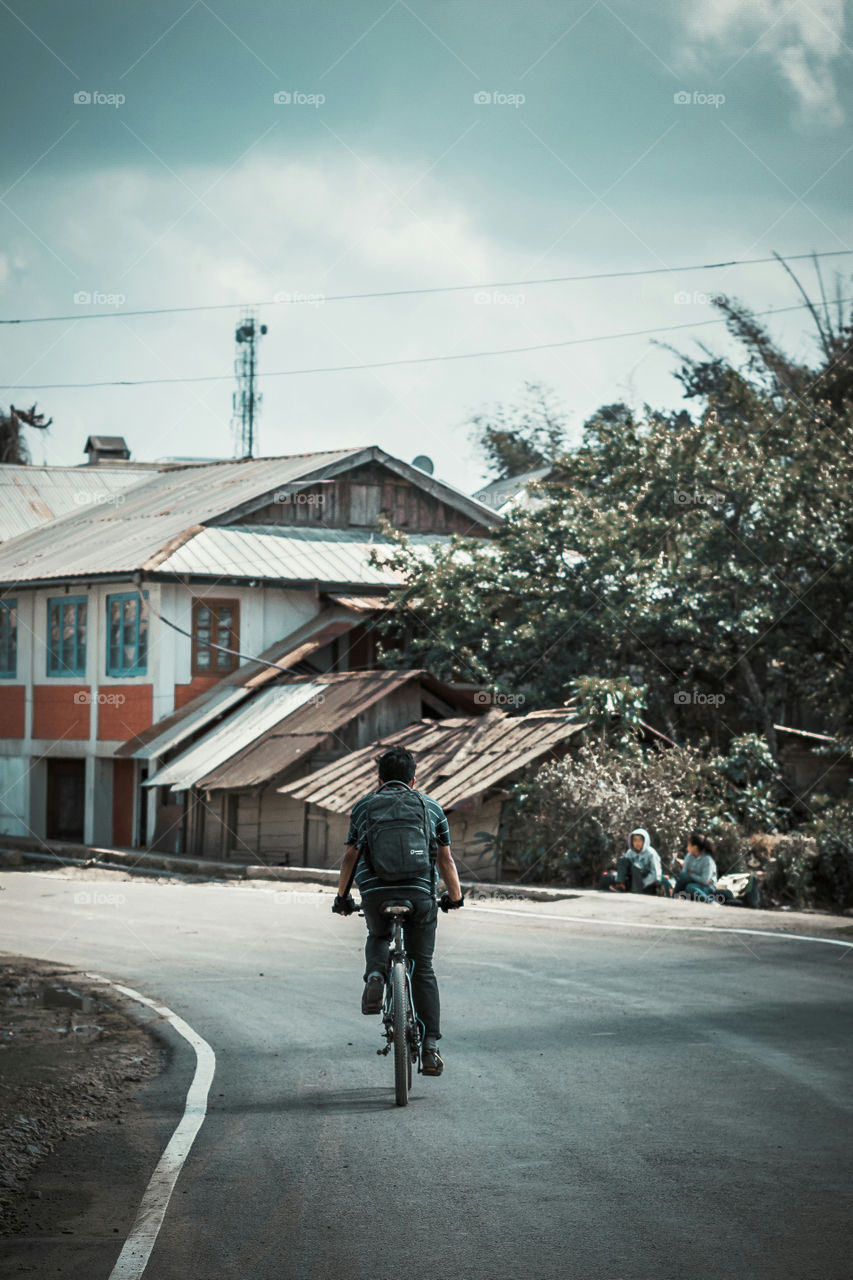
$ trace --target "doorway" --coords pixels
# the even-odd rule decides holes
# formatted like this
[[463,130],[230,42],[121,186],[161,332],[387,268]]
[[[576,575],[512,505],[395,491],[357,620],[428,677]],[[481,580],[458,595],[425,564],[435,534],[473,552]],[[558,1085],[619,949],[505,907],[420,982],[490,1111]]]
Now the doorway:
[[82,843],[84,835],[85,793],[85,759],[50,758],[46,761],[47,767],[46,817],[46,838]]

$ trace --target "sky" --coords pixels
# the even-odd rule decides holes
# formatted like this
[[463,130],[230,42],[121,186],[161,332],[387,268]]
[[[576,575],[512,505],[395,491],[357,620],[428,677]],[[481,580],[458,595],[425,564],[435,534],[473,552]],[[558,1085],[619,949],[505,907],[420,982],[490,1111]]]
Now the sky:
[[[722,325],[665,333],[672,326],[716,319],[713,296],[724,292],[760,310],[797,306],[797,286],[777,263],[701,271],[707,262],[852,249],[853,29],[846,0],[660,0],[653,6],[633,0],[151,0],[143,6],[123,0],[0,0],[4,108],[0,125],[0,320],[61,316],[50,322],[0,326],[0,405],[38,406],[54,421],[48,433],[28,433],[34,462],[77,464],[89,433],[124,434],[135,458],[233,456],[234,331],[249,303],[269,330],[259,345],[259,455],[376,444],[407,460],[427,453],[442,478],[471,491],[485,475],[466,422],[486,405],[517,403],[527,380],[546,384],[565,408],[572,441],[596,407],[617,400],[667,409],[682,404],[673,351],[733,350]],[[815,348],[803,311],[766,321],[792,354],[809,359]],[[546,350],[334,372],[306,371],[557,344]],[[853,255],[823,259],[825,285],[853,297]],[[44,389],[45,384],[209,377],[219,381]],[[516,284],[542,278],[655,270],[658,274],[587,282]],[[337,301],[335,295],[439,288],[464,285],[455,292]],[[133,310],[204,306],[218,309],[134,317]],[[812,262],[793,264],[810,292],[819,288]],[[659,336],[609,337],[652,328]]]

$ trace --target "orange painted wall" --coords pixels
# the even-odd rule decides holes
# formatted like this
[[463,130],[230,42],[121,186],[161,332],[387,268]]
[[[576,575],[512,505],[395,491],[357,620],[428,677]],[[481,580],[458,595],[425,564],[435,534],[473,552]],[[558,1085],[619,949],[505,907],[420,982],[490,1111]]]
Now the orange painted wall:
[[8,739],[22,739],[25,735],[25,685],[8,685],[0,683],[0,737]]
[[89,738],[91,691],[88,685],[38,684],[33,686],[33,724],[32,737],[57,741],[71,741]]
[[124,685],[103,685],[98,691],[98,723],[97,736],[99,740],[112,741],[126,741],[151,726],[153,718],[153,687],[149,684],[128,684]]
[[113,844],[117,846],[132,846],[133,836],[134,774],[134,761],[126,759],[116,759],[113,765],[113,779],[112,836]]
[[194,676],[189,684],[175,685],[175,710],[179,709],[201,693],[218,683],[222,677],[214,674],[209,676]]

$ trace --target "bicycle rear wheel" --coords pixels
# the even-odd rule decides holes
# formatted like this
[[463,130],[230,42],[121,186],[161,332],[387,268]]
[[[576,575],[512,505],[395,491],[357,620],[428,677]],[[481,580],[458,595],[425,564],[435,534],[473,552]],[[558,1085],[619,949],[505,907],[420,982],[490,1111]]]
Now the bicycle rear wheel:
[[411,1063],[407,1033],[407,988],[405,970],[402,963],[395,963],[393,967],[392,980],[394,1054],[395,1080],[395,1101],[398,1106],[406,1106],[408,1101],[408,1092],[411,1082]]

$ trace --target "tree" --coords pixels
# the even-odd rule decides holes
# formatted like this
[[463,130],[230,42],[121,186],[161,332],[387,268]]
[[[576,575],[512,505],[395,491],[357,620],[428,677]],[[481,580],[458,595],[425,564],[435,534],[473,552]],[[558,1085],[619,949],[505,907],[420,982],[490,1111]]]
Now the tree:
[[37,407],[35,403],[29,410],[17,409],[12,404],[7,415],[0,409],[0,463],[24,465],[29,465],[31,459],[28,444],[21,428],[25,425],[45,430],[52,424],[52,418],[45,422],[43,414],[37,413]]
[[850,379],[842,376],[849,364],[850,324],[835,327],[815,369],[786,362],[743,308],[723,302],[730,329],[747,349],[744,370],[716,359],[684,363],[680,374],[689,398],[703,401],[699,413],[646,411],[637,419],[623,406],[606,406],[586,423],[581,447],[560,457],[560,481],[540,484],[543,500],[535,510],[516,508],[487,543],[457,538],[427,564],[400,543],[395,560],[407,580],[383,634],[387,654],[401,663],[430,666],[440,675],[524,695],[527,707],[563,704],[581,676],[615,681],[627,677],[648,688],[648,716],[674,739],[725,745],[735,736],[758,731],[778,761],[775,723],[788,707],[819,705],[826,732],[842,731],[853,721],[853,516],[848,499],[853,483],[853,405]]
[[555,461],[565,449],[567,424],[564,409],[556,403],[553,391],[539,383],[526,381],[524,398],[518,406],[497,405],[474,414],[469,421],[473,438],[485,460],[492,479],[513,477]]

